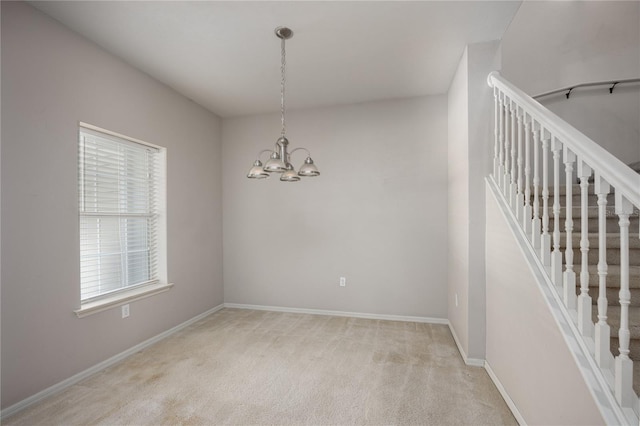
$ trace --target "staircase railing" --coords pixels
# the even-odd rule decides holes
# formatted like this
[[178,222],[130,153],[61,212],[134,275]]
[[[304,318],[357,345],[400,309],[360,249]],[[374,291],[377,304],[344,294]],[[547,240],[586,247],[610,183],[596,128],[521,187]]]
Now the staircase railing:
[[571,94],[573,90],[586,87],[607,86],[610,94],[612,94],[616,86],[629,84],[636,83],[640,83],[640,78],[635,78],[631,79],[624,79],[603,81],[584,83],[577,84],[554,90],[546,92],[533,96],[533,99],[537,99],[548,96],[560,93],[564,93],[566,98],[569,99]]
[[[630,356],[630,336],[629,307],[631,302],[629,256],[630,217],[635,216],[640,205],[640,176],[607,151],[506,80],[496,71],[488,76],[488,85],[494,89],[494,144],[493,177],[530,242],[575,324],[575,326],[621,408],[634,411],[636,420],[640,410],[638,397],[633,388],[633,362]],[[620,324],[617,333],[619,342],[618,355],[614,356],[610,348],[611,327],[607,313],[609,302],[607,298],[607,220],[614,213],[618,217],[620,274],[619,290]],[[592,315],[592,297],[589,293],[589,234],[594,232],[589,229],[589,192],[597,196],[597,201],[591,210],[597,218],[598,251],[597,274],[598,289],[597,300],[597,315]],[[580,221],[579,249],[582,258],[578,267],[574,267],[574,218]],[[573,181],[579,180],[578,206],[573,205]],[[614,212],[606,207],[610,197],[615,200]],[[561,214],[564,208],[564,229],[561,229]],[[640,238],[640,226],[637,233],[632,236]],[[577,276],[580,284],[579,292],[576,286]],[[564,191],[564,201],[561,193],[561,184]]]

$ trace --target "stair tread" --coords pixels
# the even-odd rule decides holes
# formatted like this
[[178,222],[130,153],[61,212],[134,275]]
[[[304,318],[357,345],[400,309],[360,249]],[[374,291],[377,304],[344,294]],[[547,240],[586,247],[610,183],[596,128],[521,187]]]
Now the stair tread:
[[[581,194],[581,187],[579,183],[573,183],[571,186],[571,190],[572,194]],[[566,183],[559,183],[559,189],[558,193],[561,195],[566,195]],[[595,195],[595,186],[593,182],[589,182],[588,195]],[[549,187],[549,193],[550,195],[554,194],[555,187],[552,183]],[[615,194],[615,189],[611,188],[610,192],[607,195],[612,198]],[[538,190],[542,191],[543,187],[541,184]],[[532,191],[533,193],[533,186]]]
[[[589,205],[587,208],[587,218],[596,219],[599,217],[599,207],[596,205]],[[613,206],[608,206],[606,210],[606,217],[611,220],[618,220],[618,217]],[[580,219],[582,211],[580,205],[574,205],[572,209],[572,217],[575,221]],[[562,202],[559,213],[559,218],[565,219],[567,210]],[[632,213],[629,218],[631,223],[638,220],[638,211]],[[549,205],[549,215],[550,221],[554,219],[552,202],[550,200]],[[540,207],[541,213],[540,212],[541,218],[543,213],[542,204]]]
[[[575,183],[571,185],[572,191],[574,193],[579,193],[581,190],[581,186],[577,183]],[[566,194],[566,184],[562,182],[559,186],[559,193],[563,195]],[[552,194],[554,193],[554,186],[553,184],[549,186],[549,193]],[[589,194],[593,194],[593,185],[592,182],[589,186]],[[540,186],[540,190],[542,190],[543,186]]]
[[[612,338],[618,338],[618,330],[620,326],[621,307],[619,306],[612,305],[607,307],[607,322],[611,328],[611,334]],[[629,309],[629,328],[632,340],[640,340],[640,307],[635,307],[631,306]],[[593,317],[594,321],[597,321],[597,306],[594,305],[593,310]]]
[[[606,243],[607,248],[616,249],[620,249],[620,234],[607,232]],[[586,234],[590,242],[589,247],[590,250],[598,250],[599,233],[595,232],[590,232]],[[629,242],[629,250],[640,250],[640,238],[634,238],[630,235]],[[582,238],[581,232],[572,232],[572,241],[574,244],[574,250],[579,250],[579,243]],[[564,241],[567,238],[563,238]]]
[[[607,278],[607,288],[620,288],[620,265],[608,265]],[[629,268],[629,285],[630,289],[640,289],[640,266],[632,265]],[[589,284],[589,288],[597,288],[599,285],[599,278],[597,274],[597,265],[589,265],[589,271],[590,275]],[[576,279],[578,286],[580,282],[580,265],[574,265],[574,271],[576,274]]]
[[[614,265],[607,265],[607,270],[608,276],[614,275],[619,277],[622,266],[613,264]],[[629,265],[629,272],[631,276],[640,275],[640,266],[636,265]],[[589,270],[590,274],[597,274],[597,265],[589,265]],[[574,271],[579,274],[579,266],[574,265]]]

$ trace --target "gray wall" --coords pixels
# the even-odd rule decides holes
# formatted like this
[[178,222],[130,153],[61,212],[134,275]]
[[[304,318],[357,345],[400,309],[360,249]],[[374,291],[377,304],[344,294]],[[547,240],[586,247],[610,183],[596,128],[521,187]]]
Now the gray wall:
[[[288,307],[446,318],[447,271],[446,266],[447,238],[447,101],[445,96],[368,103],[319,109],[292,111],[287,114],[287,135],[293,147],[309,148],[322,175],[295,183],[285,183],[273,178],[259,181],[249,180],[245,176],[259,150],[272,147],[280,133],[278,115],[265,115],[223,120],[224,277],[226,302]],[[297,168],[305,157],[300,151],[292,159]],[[347,277],[347,287],[338,287],[339,276]]]
[[486,261],[487,286],[486,337],[486,361],[498,378],[527,424],[534,425],[593,425],[605,423],[567,345],[529,266],[492,193],[487,187],[486,202],[487,246]]
[[476,360],[484,360],[485,332],[485,277],[484,178],[490,172],[493,157],[492,92],[486,81],[488,73],[499,68],[500,58],[498,41],[467,45],[448,92],[448,193],[449,203],[448,298],[449,320],[465,355]]
[[451,327],[455,334],[464,356],[468,354],[468,336],[469,300],[468,295],[469,281],[469,157],[468,136],[469,132],[468,65],[468,48],[465,49],[448,91],[448,230],[448,315]]
[[[503,75],[513,83],[529,94],[533,95],[581,83],[619,79],[640,78],[640,2],[604,1],[525,1],[522,5],[502,39]],[[542,98],[541,103],[627,164],[640,160],[640,83],[632,86],[618,86],[610,96],[607,86],[588,89],[576,89],[567,100],[563,94]]]
[[[220,120],[209,112],[95,46],[24,3],[2,2],[2,163],[1,167],[2,221],[1,312],[2,330],[2,408],[11,405],[223,302]],[[132,303],[130,317],[122,320],[118,308],[80,319],[72,311],[79,307],[79,240],[77,202],[77,145],[79,120],[166,147],[168,151],[168,274],[175,287],[168,292]]]

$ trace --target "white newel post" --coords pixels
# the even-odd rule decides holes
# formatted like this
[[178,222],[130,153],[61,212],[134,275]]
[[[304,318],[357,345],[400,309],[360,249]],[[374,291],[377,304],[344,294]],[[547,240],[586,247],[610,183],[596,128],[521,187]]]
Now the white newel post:
[[531,198],[531,167],[530,163],[531,137],[531,121],[525,113],[524,115],[525,148],[524,163],[524,173],[525,177],[524,184],[524,204],[523,217],[521,222],[526,235],[531,236],[532,215]]
[[576,309],[576,276],[573,267],[573,256],[574,258],[572,237],[573,225],[573,214],[572,195],[574,162],[577,160],[575,154],[565,146],[563,148],[563,155],[565,167],[565,187],[566,202],[565,209],[566,213],[565,224],[565,235],[566,239],[565,256],[565,269],[563,277],[563,297],[566,308],[572,309]]
[[517,165],[517,192],[515,200],[515,213],[519,223],[522,223],[523,219],[524,197],[523,192],[524,188],[523,173],[523,127],[524,113],[517,113],[517,138],[518,142]]
[[560,152],[562,148],[562,145],[555,136],[552,139],[553,165],[554,185],[554,196],[553,211],[554,219],[553,242],[553,250],[551,254],[551,281],[558,287],[562,287],[562,254],[560,250],[560,209]]
[[633,205],[616,190],[615,197],[615,211],[619,218],[620,238],[620,283],[619,300],[621,309],[620,318],[621,318],[620,327],[618,335],[619,339],[619,354],[615,360],[615,393],[617,401],[623,406],[631,407],[635,396],[633,389],[633,361],[629,358],[630,351],[629,308],[631,295],[629,285],[629,217],[633,212]]
[[494,95],[494,148],[493,171],[493,175],[497,180],[499,168],[499,141],[500,137],[499,132],[499,108],[500,108],[498,99],[499,93],[497,87],[494,87],[493,93]]
[[596,172],[595,179],[595,192],[598,198],[598,219],[599,259],[597,267],[599,280],[599,293],[597,302],[598,312],[598,321],[595,325],[595,360],[602,369],[606,369],[610,368],[613,357],[610,350],[610,327],[607,322],[607,309],[606,284],[608,268],[606,258],[606,216],[607,196],[610,190],[610,185],[600,176]]
[[548,270],[551,266],[550,250],[551,244],[549,229],[549,206],[548,202],[549,194],[549,165],[548,167],[550,138],[546,137],[544,129],[541,127],[543,161],[542,174],[543,181],[542,188],[542,196],[543,202],[542,209],[543,213],[542,220],[542,231],[540,247],[540,258],[543,264]]
[[580,283],[580,294],[578,298],[578,328],[582,335],[586,337],[592,337],[594,325],[592,321],[592,299],[589,295],[589,282],[588,259],[589,248],[588,227],[588,198],[589,178],[591,175],[591,168],[582,161],[578,161],[578,176],[580,180],[581,198],[581,237],[580,242],[581,260]]
[[531,126],[533,130],[534,171],[533,184],[534,191],[533,210],[533,216],[531,228],[531,239],[534,249],[539,250],[540,248],[541,220],[540,222],[539,187],[540,183],[539,170],[539,160],[540,138],[540,132],[536,127],[536,123],[532,120]]
[[504,164],[505,166],[505,170],[503,184],[503,193],[508,201],[510,201],[510,196],[509,194],[511,182],[511,171],[510,167],[511,149],[512,140],[511,139],[511,113],[510,100],[507,104],[507,100],[505,98],[505,160]]
[[513,211],[515,212],[515,207],[517,188],[517,172],[516,167],[517,161],[516,156],[517,134],[517,119],[518,107],[512,101],[511,106],[511,122],[510,126],[511,130],[511,170],[510,174],[511,178],[509,190],[509,203]]

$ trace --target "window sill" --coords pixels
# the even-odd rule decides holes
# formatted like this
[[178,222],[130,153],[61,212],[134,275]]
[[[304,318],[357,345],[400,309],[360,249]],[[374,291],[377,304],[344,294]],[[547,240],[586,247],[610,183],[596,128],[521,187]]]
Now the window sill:
[[80,309],[75,310],[74,312],[79,319],[93,314],[101,312],[114,307],[145,298],[170,290],[173,286],[172,282],[166,284],[155,284],[134,289],[130,291],[122,293],[109,297],[81,305]]

